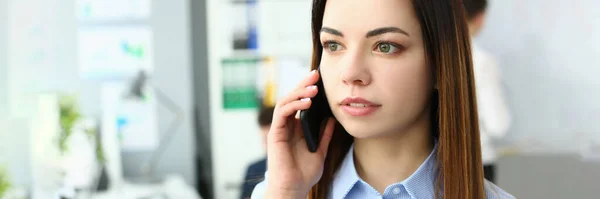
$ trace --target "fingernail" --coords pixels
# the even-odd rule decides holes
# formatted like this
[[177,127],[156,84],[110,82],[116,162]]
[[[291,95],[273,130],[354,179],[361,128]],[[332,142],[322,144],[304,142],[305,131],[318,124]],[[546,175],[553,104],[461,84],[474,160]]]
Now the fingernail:
[[301,101],[306,102],[310,101],[310,98],[305,98],[301,99]]
[[313,74],[317,71],[315,70],[313,70],[309,73]]
[[318,87],[315,85],[310,85],[312,86],[308,86],[305,88],[310,89],[315,89]]

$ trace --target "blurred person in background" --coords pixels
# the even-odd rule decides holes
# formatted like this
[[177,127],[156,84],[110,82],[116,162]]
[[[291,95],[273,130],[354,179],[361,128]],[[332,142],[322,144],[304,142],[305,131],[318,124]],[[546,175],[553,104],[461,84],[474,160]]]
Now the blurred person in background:
[[[501,79],[501,75],[494,57],[486,51],[477,45],[476,41],[472,41],[472,51],[478,109],[480,125],[481,148],[482,152],[482,160],[484,167],[484,175],[486,179],[492,182],[496,183],[496,161],[498,157],[497,152],[493,145],[493,138],[497,139],[503,137],[507,132],[510,126],[510,122],[511,118],[503,94]],[[485,23],[486,11],[488,4],[487,0],[463,0],[467,16],[469,31],[472,38],[476,37],[482,29]]]
[[[250,198],[252,191],[256,185],[263,180],[264,173],[266,172],[266,157],[251,164],[248,168],[246,172],[241,198],[246,199]],[[261,106],[258,116],[258,123],[260,127],[261,135],[261,139],[266,150],[266,137],[271,125],[272,120],[273,116],[274,107],[265,106]]]

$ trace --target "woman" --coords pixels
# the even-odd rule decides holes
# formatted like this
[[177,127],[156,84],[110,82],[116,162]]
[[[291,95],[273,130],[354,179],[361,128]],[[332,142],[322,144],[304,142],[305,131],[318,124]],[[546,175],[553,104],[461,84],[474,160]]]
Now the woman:
[[[353,0],[314,0],[312,15],[313,54],[312,69],[320,68],[325,91],[318,91],[314,85],[320,76],[314,71],[298,85],[297,89],[279,101],[276,106],[272,126],[267,138],[268,168],[265,181],[256,186],[252,198],[334,198],[433,198],[456,199],[514,198],[499,188],[484,180],[481,160],[475,92],[469,37],[463,8],[459,0],[381,0],[375,1]],[[315,96],[317,92],[325,92],[335,118],[330,119],[325,126],[318,151],[314,153],[309,152],[302,136],[302,130],[295,115],[297,111],[309,108],[311,104],[310,98]]]

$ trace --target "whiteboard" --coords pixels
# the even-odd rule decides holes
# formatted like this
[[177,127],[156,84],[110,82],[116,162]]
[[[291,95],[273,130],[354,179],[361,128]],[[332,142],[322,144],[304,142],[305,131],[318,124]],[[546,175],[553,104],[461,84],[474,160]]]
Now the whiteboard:
[[592,143],[600,144],[600,76],[600,12],[597,11],[600,6],[600,0],[572,0],[568,1],[556,0],[496,0],[490,2],[486,24],[483,31],[474,41],[497,57],[502,74],[508,102],[512,112],[513,124],[506,140],[513,143],[520,143],[525,147],[535,148],[542,153],[568,153],[581,151],[581,147],[588,146]]
[[87,79],[108,79],[117,77],[124,78],[133,78],[141,69],[148,74],[152,74],[153,70],[153,55],[152,34],[151,27],[144,25],[131,25],[126,27],[114,26],[104,26],[89,28],[79,28],[78,33],[78,62],[80,75]]

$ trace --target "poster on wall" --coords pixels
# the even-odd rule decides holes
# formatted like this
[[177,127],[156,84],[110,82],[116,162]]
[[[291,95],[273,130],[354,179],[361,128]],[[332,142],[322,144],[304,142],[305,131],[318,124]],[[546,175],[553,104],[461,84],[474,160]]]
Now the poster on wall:
[[150,0],[81,0],[77,0],[76,9],[76,13],[78,21],[83,22],[96,22],[119,21],[144,20],[149,18],[151,13],[151,5]]
[[78,34],[78,62],[80,75],[86,79],[96,79],[132,77],[142,70],[151,76],[153,69],[153,57],[152,34],[149,27],[140,25],[141,26],[117,27],[106,27],[80,28]]

